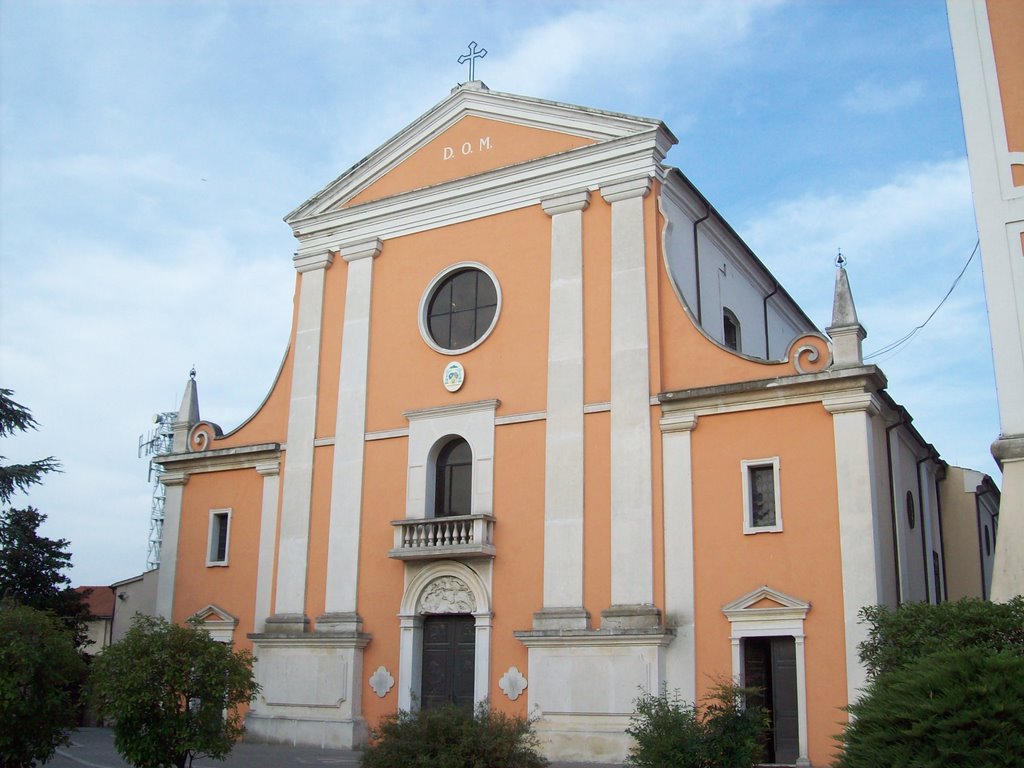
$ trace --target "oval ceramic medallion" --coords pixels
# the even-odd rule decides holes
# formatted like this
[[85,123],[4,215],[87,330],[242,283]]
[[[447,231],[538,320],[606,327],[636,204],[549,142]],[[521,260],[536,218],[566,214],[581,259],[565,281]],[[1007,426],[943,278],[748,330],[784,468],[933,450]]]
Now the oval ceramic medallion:
[[445,367],[443,375],[443,383],[446,389],[450,392],[457,392],[462,386],[465,379],[465,372],[463,366],[457,361],[453,361]]

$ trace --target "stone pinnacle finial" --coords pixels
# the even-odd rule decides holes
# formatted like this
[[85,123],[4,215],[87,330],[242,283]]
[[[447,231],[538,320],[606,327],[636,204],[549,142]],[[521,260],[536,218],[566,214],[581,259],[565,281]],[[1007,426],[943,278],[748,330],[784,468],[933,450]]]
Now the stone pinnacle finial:
[[840,252],[836,259],[837,268],[835,282],[832,323],[826,330],[832,340],[833,348],[833,367],[837,368],[863,365],[862,341],[867,335],[865,329],[859,323],[847,273],[845,269],[846,260]]
[[188,451],[187,441],[188,433],[192,426],[200,420],[197,385],[195,378],[195,370],[194,365],[190,372],[177,416],[172,426],[173,434],[173,446],[171,450],[175,453]]

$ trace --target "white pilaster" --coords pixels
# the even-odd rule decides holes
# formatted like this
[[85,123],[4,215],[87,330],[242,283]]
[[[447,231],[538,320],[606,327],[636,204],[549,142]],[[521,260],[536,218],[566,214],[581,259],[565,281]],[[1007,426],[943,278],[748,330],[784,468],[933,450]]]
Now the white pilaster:
[[613,605],[653,605],[652,518],[652,488],[648,330],[643,200],[649,190],[650,180],[645,177],[600,188],[601,194],[612,207],[611,348],[611,597]]
[[583,191],[544,201],[543,210],[552,218],[545,463],[544,592],[544,608],[578,608],[573,617],[566,614],[559,619],[542,619],[544,626],[556,620],[562,628],[587,628],[587,617],[583,610],[584,423],[583,418],[584,363],[583,358],[583,268],[582,213],[589,204],[589,192]]
[[263,478],[261,512],[254,619],[254,632],[265,632],[264,624],[271,611],[271,597],[279,490],[279,479],[280,461],[274,460],[256,465],[256,470]]
[[1020,72],[997,68],[986,0],[946,0],[957,75],[981,253],[1000,418],[1000,434],[991,449],[1003,472],[1000,524],[992,579],[991,600],[1002,601],[1024,593],[1024,557],[1019,543],[1024,533],[1024,396],[1024,273],[1024,245],[1024,188],[1013,184],[1012,165],[1021,162],[1022,154],[1009,147],[1001,88],[1019,86]]
[[666,650],[666,679],[670,689],[678,689],[685,700],[696,701],[695,612],[693,509],[691,433],[697,424],[697,416],[691,412],[669,412],[661,418],[663,468],[664,529],[665,551],[665,624],[675,628],[677,638]]
[[871,419],[880,412],[875,396],[867,392],[826,398],[823,403],[826,410],[833,415],[842,566],[848,702],[852,703],[860,698],[860,691],[866,684],[866,671],[858,658],[858,646],[867,636],[867,627],[859,622],[858,613],[862,607],[882,602],[880,575],[880,545],[878,527],[879,506],[874,479],[874,451]]
[[348,264],[348,272],[339,377],[339,384],[332,479],[325,612],[328,616],[341,614],[350,616],[351,629],[357,629],[356,608],[366,413],[368,358],[373,264],[382,247],[381,240],[373,240],[340,246],[339,253]]
[[309,528],[311,505],[313,462],[325,272],[332,262],[334,254],[328,253],[295,260],[296,269],[302,274],[298,309],[288,422],[285,473],[283,481],[274,624],[291,629],[304,627]]
[[155,610],[157,616],[171,621],[175,586],[177,552],[182,506],[183,486],[188,482],[188,476],[182,472],[169,472],[162,474],[161,481],[165,488],[164,520],[162,532],[161,559],[158,577]]

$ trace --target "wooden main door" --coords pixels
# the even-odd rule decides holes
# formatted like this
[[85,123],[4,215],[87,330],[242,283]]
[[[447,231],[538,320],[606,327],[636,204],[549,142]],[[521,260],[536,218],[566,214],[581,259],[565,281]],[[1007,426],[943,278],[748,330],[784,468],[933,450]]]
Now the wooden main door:
[[425,617],[423,624],[423,648],[421,694],[421,707],[434,707],[449,703],[472,710],[474,703],[475,630],[475,618],[470,615],[451,614]]
[[798,715],[795,644],[793,637],[758,637],[743,639],[745,686],[760,689],[760,693],[748,697],[748,706],[760,706],[767,710],[769,717],[769,728],[765,735],[762,762],[772,764],[793,765],[799,756]]

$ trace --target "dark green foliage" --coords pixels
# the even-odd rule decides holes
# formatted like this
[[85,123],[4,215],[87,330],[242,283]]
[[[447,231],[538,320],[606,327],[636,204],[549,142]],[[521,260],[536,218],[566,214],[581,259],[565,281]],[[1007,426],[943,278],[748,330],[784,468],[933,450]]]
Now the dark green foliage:
[[635,741],[629,755],[629,765],[643,768],[750,768],[761,755],[761,736],[766,726],[764,712],[758,708],[743,708],[742,703],[748,691],[726,682],[718,682],[699,706],[682,700],[678,694],[644,695],[636,699],[636,709],[627,732]]
[[[41,482],[42,475],[54,471],[60,471],[60,464],[52,456],[25,464],[0,465],[0,503],[7,504],[16,491],[24,491],[31,486]],[[13,392],[9,389],[0,388],[0,437],[9,437],[15,433],[37,428],[37,423],[26,408],[12,399]],[[0,456],[0,462],[6,457]]]
[[233,651],[229,645],[216,642],[201,628],[171,624],[162,619],[137,615],[129,632],[95,660],[91,677],[98,711],[114,719],[115,746],[128,763],[149,768],[185,767],[198,754],[222,760],[242,735],[243,725],[239,706],[252,700],[260,690],[252,676],[252,657],[247,651]]
[[548,763],[538,751],[539,743],[529,720],[493,711],[482,703],[473,715],[454,706],[421,709],[415,712],[402,712],[384,717],[377,728],[371,730],[372,744],[363,752],[361,764],[364,768],[509,768],[540,768]]
[[76,651],[72,635],[52,615],[10,602],[0,602],[0,764],[6,768],[18,768],[48,759],[59,744],[67,743],[66,730],[74,726],[76,714],[72,693],[80,685],[85,673],[85,665]]
[[895,610],[882,606],[872,606],[861,609],[861,621],[870,625],[870,636],[859,647],[861,661],[866,665],[871,678],[905,666],[929,654],[947,650],[974,648],[992,651],[1008,651],[1024,656],[1024,597],[1018,596],[1006,603],[996,603],[974,599],[963,599],[956,602],[933,605],[922,603],[908,603]]
[[1007,768],[1024,766],[1024,657],[1014,652],[992,652],[976,647],[931,654],[886,672],[874,680],[866,696],[849,708],[854,719],[841,737],[844,748],[837,765],[841,768]]

